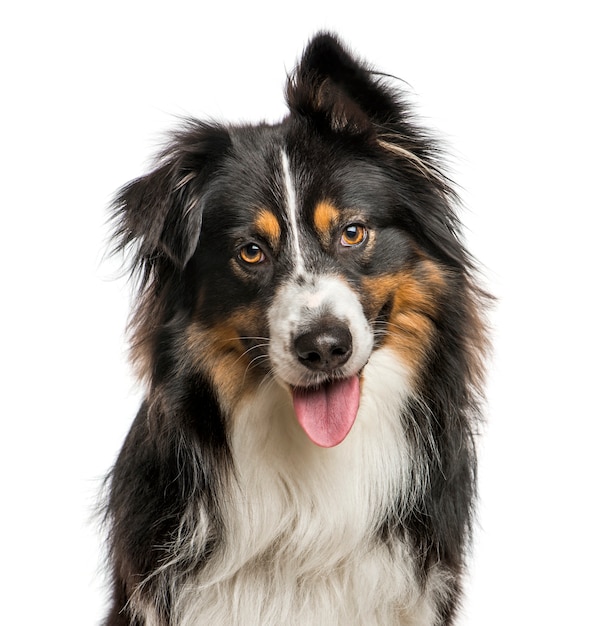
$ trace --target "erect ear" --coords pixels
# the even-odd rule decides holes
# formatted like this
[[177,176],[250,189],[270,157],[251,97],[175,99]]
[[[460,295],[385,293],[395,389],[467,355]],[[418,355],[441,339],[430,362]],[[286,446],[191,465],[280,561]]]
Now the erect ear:
[[289,79],[286,88],[287,102],[292,112],[310,119],[319,125],[324,125],[334,131],[341,131],[353,134],[367,134],[373,131],[376,125],[386,125],[400,122],[403,117],[403,107],[399,99],[370,68],[350,54],[338,39],[332,34],[320,33],[311,40],[293,74]]
[[204,189],[230,145],[229,134],[221,127],[192,120],[185,123],[184,129],[175,133],[167,148],[159,155],[156,168],[150,173],[129,183],[119,191],[113,205],[113,216],[116,222],[115,236],[117,250],[135,247],[134,267],[155,265],[163,257],[182,270],[196,250],[201,230]]

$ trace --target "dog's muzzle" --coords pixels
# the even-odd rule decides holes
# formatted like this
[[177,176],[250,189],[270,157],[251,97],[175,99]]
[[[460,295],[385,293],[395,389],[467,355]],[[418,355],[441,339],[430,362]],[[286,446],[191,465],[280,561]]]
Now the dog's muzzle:
[[360,375],[370,356],[374,343],[374,334],[357,296],[346,282],[335,276],[320,276],[287,283],[280,289],[269,311],[270,344],[269,355],[274,376],[291,391],[296,416],[304,431],[313,442],[324,447],[335,447],[347,436],[356,418],[360,401]]

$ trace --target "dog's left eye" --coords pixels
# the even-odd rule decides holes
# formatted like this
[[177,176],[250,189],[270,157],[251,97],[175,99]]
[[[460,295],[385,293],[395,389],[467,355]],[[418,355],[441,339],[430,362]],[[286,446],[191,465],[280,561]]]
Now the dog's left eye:
[[263,262],[266,258],[261,248],[257,244],[253,243],[249,243],[239,249],[239,256],[241,260],[248,264],[257,264]]
[[341,238],[341,245],[345,247],[352,247],[360,245],[365,242],[369,231],[361,224],[350,224],[343,230]]

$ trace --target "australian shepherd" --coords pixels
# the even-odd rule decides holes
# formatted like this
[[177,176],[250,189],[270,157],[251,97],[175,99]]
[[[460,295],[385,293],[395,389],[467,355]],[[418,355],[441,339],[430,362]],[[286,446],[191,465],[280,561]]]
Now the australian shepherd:
[[440,164],[438,144],[418,125],[393,80],[359,61],[334,36],[324,33],[313,38],[286,84],[288,115],[279,123],[235,126],[189,120],[175,133],[149,173],[124,186],[113,205],[116,249],[127,252],[138,287],[131,327],[133,359],[146,388],[145,398],[107,482],[106,512],[113,595],[106,626],[449,625],[456,619],[472,523],[476,468],[474,438],[478,421],[485,337],[481,308],[485,296],[476,284],[474,263],[464,247],[456,214],[457,198]]

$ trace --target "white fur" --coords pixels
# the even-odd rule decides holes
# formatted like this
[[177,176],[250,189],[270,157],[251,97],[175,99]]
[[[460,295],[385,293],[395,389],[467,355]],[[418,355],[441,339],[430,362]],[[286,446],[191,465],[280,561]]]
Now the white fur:
[[[226,534],[224,546],[198,574],[192,576],[176,591],[172,626],[312,625],[379,626],[405,625],[430,626],[436,623],[435,601],[443,586],[443,573],[433,576],[425,590],[419,589],[409,546],[381,544],[375,537],[375,531],[384,514],[393,506],[397,492],[416,492],[425,478],[418,475],[402,429],[400,415],[409,393],[407,370],[388,348],[375,351],[364,371],[362,400],[357,420],[346,441],[332,449],[319,448],[308,439],[297,423],[288,392],[273,379],[242,403],[233,420],[230,437],[236,468],[222,505]],[[200,507],[190,515],[202,514]]]
[[288,216],[288,222],[290,230],[290,245],[292,249],[292,256],[295,262],[295,270],[297,274],[304,273],[304,262],[300,244],[300,238],[298,226],[297,201],[295,188],[288,158],[286,153],[283,149],[281,153],[282,168],[286,198],[286,205]]

